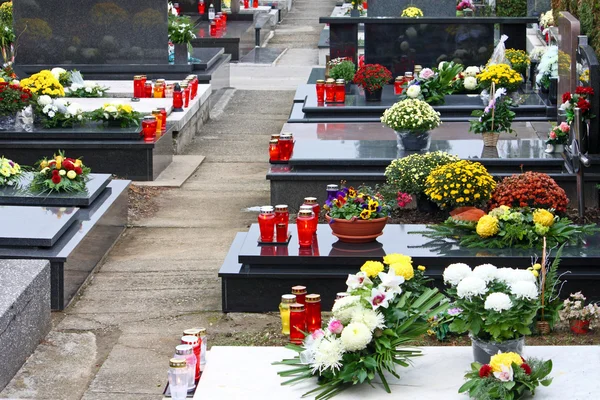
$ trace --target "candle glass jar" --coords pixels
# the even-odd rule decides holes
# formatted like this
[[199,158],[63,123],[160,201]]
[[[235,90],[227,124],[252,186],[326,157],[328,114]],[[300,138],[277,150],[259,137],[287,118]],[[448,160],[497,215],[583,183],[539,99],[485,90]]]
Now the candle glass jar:
[[345,83],[344,79],[337,79],[335,85],[335,101],[339,103],[345,103]]
[[193,350],[192,346],[188,345],[177,345],[176,348],[175,354],[173,358],[182,359],[186,361],[188,373],[188,392],[195,388],[195,376],[196,366],[197,360]]
[[336,300],[338,300],[345,297],[348,297],[350,294],[346,292],[338,292],[336,295]]
[[152,82],[146,82],[144,86],[144,98],[152,98],[153,88]]
[[276,205],[275,208],[276,221],[279,223],[289,224],[289,209],[287,205]]
[[154,86],[153,95],[154,98],[163,98],[164,96],[164,87],[161,83],[157,82],[156,83]]
[[402,84],[403,86],[404,81],[404,77],[396,77],[394,84],[394,94],[397,95],[401,95],[403,91]]
[[290,305],[296,303],[296,296],[291,294],[286,294],[281,296],[281,302],[279,306],[282,328],[281,332],[285,335],[290,335]]
[[180,84],[176,84],[174,85],[173,98],[173,102],[172,111],[175,112],[179,112],[183,111],[183,94],[179,85]]
[[244,9],[248,9],[249,7],[249,0],[243,0]]
[[301,209],[298,214],[296,222],[298,233],[298,241],[300,247],[311,247],[313,239],[314,233],[314,213],[309,209]]
[[175,2],[174,4],[173,2],[173,8],[176,10],[177,14],[177,15],[181,15],[181,8],[179,3]]
[[165,93],[165,98],[172,98],[173,96],[174,85],[172,84],[167,84],[166,86],[165,84],[165,88],[164,95]]
[[156,138],[157,122],[156,118],[153,116],[145,116],[142,120],[142,130],[144,141],[149,142],[154,142]]
[[143,97],[143,93],[144,83],[142,80],[142,76],[138,75],[134,77],[133,86],[133,96],[134,98],[138,98]]
[[270,161],[279,161],[280,159],[280,153],[278,140],[270,140],[269,145],[269,155]]
[[414,68],[414,73],[413,73],[415,77],[418,77],[420,73],[422,70],[422,66],[420,65],[415,65]]
[[165,133],[166,131],[167,119],[167,115],[166,108],[162,107],[157,109],[161,112],[160,113],[162,122],[161,129],[162,127],[162,133]]
[[159,138],[162,132],[162,118],[161,113],[159,109],[155,109],[153,110],[152,111],[152,116],[154,116],[156,120],[156,134]]
[[209,34],[212,37],[216,37],[217,35],[217,24],[214,20],[210,23]]
[[189,107],[190,95],[190,90],[188,85],[187,84],[183,84],[182,87],[184,104],[184,108],[188,108]]
[[322,325],[321,310],[321,302],[320,295],[316,294],[311,294],[306,296],[305,300],[306,322],[308,332],[311,333],[319,329],[321,329]]
[[282,223],[276,223],[276,241],[282,243],[283,243],[287,242],[288,236],[288,224]]
[[311,206],[313,211],[317,217],[317,219],[320,214],[320,206],[317,201],[317,197],[306,197],[305,196],[303,205],[307,205]]
[[205,4],[204,0],[198,0],[198,12],[201,16],[202,15],[205,13]]
[[337,194],[337,193],[339,190],[339,186],[335,184],[329,184],[326,189],[327,195],[327,200],[330,201],[331,201],[336,198]]
[[253,8],[258,8],[258,0],[253,0]]
[[[315,235],[316,233],[318,222],[318,218],[314,212],[312,206],[308,205],[304,205],[300,206],[299,211],[303,211],[310,212],[310,228],[312,232],[312,235]],[[312,242],[311,240],[311,244],[312,246]]]
[[305,308],[304,304],[295,303],[289,305],[290,311],[290,342],[294,344],[302,344],[305,336],[303,332],[306,332],[306,315]]
[[269,243],[273,242],[274,237],[275,233],[275,219],[274,208],[271,206],[264,206],[260,208],[260,213],[258,217],[258,221],[260,233],[261,242]]
[[317,102],[320,103],[324,103],[325,99],[325,80],[317,80],[316,83],[316,88]]
[[184,359],[171,358],[169,363],[168,380],[172,400],[185,400],[188,392],[188,372],[186,360]]
[[195,381],[198,381],[200,377],[200,369],[201,347],[200,338],[190,335],[186,335],[181,337],[181,344],[186,344],[192,346],[193,350],[195,356],[197,361],[195,375]]
[[292,294],[296,296],[296,303],[298,303],[304,305],[305,303],[305,299],[307,292],[307,288],[304,286],[299,285],[297,286],[293,286],[292,289]]
[[335,86],[335,82],[332,78],[328,79],[327,80],[325,84],[325,102],[329,103],[333,103],[335,100],[335,95],[336,91]]
[[280,161],[288,161],[291,157],[293,150],[293,137],[291,133],[281,133],[279,141]]

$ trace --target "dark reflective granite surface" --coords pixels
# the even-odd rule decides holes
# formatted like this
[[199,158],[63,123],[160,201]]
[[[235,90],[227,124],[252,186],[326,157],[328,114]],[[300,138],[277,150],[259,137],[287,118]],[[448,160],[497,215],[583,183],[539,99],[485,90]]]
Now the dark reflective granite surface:
[[203,21],[196,25],[197,31],[195,36],[199,39],[218,39],[223,38],[234,39],[232,38],[238,39],[246,35],[249,30],[252,26],[252,21],[227,21],[227,29],[218,31],[216,36],[210,36],[210,25],[208,21]]
[[0,241],[3,246],[51,247],[60,239],[62,235],[78,218],[79,208],[73,208],[10,206],[0,206],[0,220],[2,223],[2,229],[0,229]]
[[340,58],[350,58],[357,65],[358,39],[358,24],[348,23],[350,24],[339,24],[330,27],[330,55],[331,59]]
[[109,0],[44,0],[42,1],[18,1],[14,3],[14,22],[15,32],[19,38],[19,50],[15,59],[15,64],[168,64],[167,3],[163,0],[129,0],[125,1]]
[[30,192],[28,188],[33,177],[33,173],[23,173],[22,179],[17,187],[4,187],[0,188],[0,205],[27,205],[50,206],[80,206],[87,207],[98,197],[111,181],[111,175],[107,174],[90,174],[86,192],[78,193],[46,193],[42,194]]
[[141,137],[141,127],[120,128],[116,127],[108,127],[102,124],[91,123],[86,125],[69,128],[44,129],[40,126],[29,127],[27,131],[23,129],[12,131],[0,131],[0,139],[21,140],[96,140],[100,139],[115,140],[139,140]]
[[369,17],[397,17],[401,15],[403,10],[410,6],[421,8],[425,16],[432,17],[456,17],[456,0],[371,0],[368,4],[368,13]]

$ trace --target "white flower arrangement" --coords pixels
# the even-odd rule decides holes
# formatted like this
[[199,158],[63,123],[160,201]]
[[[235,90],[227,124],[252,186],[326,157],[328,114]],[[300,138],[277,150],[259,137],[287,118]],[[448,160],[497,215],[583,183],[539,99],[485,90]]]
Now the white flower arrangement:
[[546,29],[552,26],[554,26],[554,22],[553,11],[552,9],[540,15],[540,26],[542,29]]
[[543,54],[537,67],[537,71],[536,80],[537,84],[545,87],[549,87],[549,78],[558,78],[558,46],[552,45],[553,46],[548,46],[544,54]]
[[479,67],[475,66],[468,66],[463,72],[463,76],[468,77],[476,77],[478,73],[479,74],[481,70]]
[[476,78],[471,76],[468,76],[464,78],[463,84],[466,90],[474,90],[477,88],[478,84],[478,82]]
[[85,123],[86,118],[82,107],[76,103],[71,103],[61,99],[53,99],[46,95],[43,95],[38,98],[38,104],[41,109],[42,117],[42,125],[46,128],[63,128],[72,127],[77,124]]
[[419,99],[407,98],[396,103],[385,111],[381,118],[381,122],[396,131],[401,131],[406,130],[416,132],[428,131],[437,127],[441,124],[440,114],[434,110],[435,109],[424,101]]
[[72,83],[71,86],[66,88],[66,96],[68,97],[91,98],[104,97],[107,90],[108,92],[108,87],[104,87],[95,82],[91,81],[84,81],[83,84],[79,83]]

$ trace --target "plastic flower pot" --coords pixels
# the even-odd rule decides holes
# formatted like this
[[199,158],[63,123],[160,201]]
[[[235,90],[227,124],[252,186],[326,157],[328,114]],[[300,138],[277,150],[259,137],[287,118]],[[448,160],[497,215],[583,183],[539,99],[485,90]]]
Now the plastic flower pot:
[[417,151],[428,150],[431,142],[430,131],[414,131],[404,130],[402,131],[395,131],[398,139],[398,148],[405,151]]
[[357,219],[351,220],[332,218],[327,214],[325,217],[328,222],[334,236],[338,237],[340,241],[348,243],[366,243],[374,241],[383,234],[383,230],[388,221],[388,217],[366,220]]
[[587,334],[589,331],[590,320],[571,320],[570,323],[570,328],[573,333],[578,334]]
[[382,87],[371,92],[365,89],[365,98],[367,102],[377,102],[381,101],[382,95]]
[[488,364],[492,356],[498,353],[499,351],[503,353],[508,352],[514,352],[522,355],[525,339],[524,335],[516,339],[499,342],[485,341],[475,337],[473,335],[469,334],[472,341],[472,346],[474,361],[483,364]]

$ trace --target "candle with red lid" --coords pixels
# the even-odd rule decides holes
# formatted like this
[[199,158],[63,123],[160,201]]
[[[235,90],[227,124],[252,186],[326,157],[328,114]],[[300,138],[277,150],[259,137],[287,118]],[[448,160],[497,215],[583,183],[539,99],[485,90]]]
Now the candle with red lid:
[[260,233],[260,238],[261,242],[267,242],[265,243],[273,242],[274,237],[275,233],[275,217],[274,208],[271,206],[264,206],[260,208],[260,213],[258,217],[258,221]]
[[306,332],[306,315],[305,308],[304,304],[299,303],[289,304],[290,312],[290,342],[294,344],[302,344],[305,336],[303,332]]
[[305,297],[306,323],[308,332],[311,333],[321,328],[322,324],[321,311],[321,300],[319,294],[310,294]]

